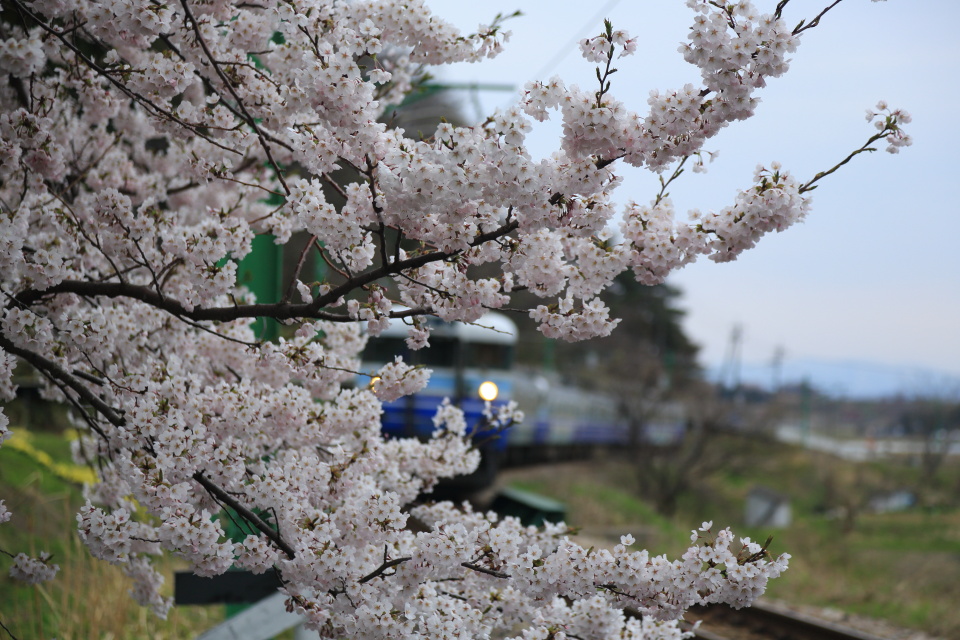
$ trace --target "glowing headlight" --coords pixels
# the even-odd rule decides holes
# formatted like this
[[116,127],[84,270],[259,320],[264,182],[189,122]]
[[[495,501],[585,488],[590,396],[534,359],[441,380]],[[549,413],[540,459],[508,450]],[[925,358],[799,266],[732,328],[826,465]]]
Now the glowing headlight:
[[478,389],[478,396],[485,401],[492,401],[497,398],[499,391],[497,385],[491,381],[486,381],[481,383]]
[[369,389],[373,390],[377,389],[376,388],[377,383],[381,380],[380,376],[375,376],[371,378],[369,385]]

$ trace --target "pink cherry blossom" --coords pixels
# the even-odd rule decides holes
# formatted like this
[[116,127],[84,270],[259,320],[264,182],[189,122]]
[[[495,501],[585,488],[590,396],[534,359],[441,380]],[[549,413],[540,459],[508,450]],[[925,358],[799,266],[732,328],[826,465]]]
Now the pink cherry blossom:
[[[637,40],[608,22],[578,48],[597,68],[600,86],[578,87],[556,77],[529,82],[513,104],[473,127],[444,123],[426,137],[388,126],[391,105],[401,104],[420,79],[421,66],[483,61],[508,45],[503,15],[467,34],[431,12],[422,0],[275,1],[11,0],[0,40],[0,220],[0,401],[14,398],[13,370],[19,357],[43,373],[41,395],[72,406],[82,435],[71,445],[74,458],[98,472],[77,518],[77,532],[94,557],[122,566],[136,600],[162,617],[171,605],[153,561],[174,553],[200,575],[222,574],[232,565],[280,574],[289,606],[325,637],[550,637],[557,628],[579,637],[686,638],[676,622],[689,606],[708,603],[748,606],[787,566],[788,554],[773,558],[756,544],[706,522],[677,560],[629,549],[629,535],[612,549],[590,552],[572,541],[563,522],[536,528],[450,502],[409,506],[441,479],[474,471],[481,460],[462,410],[448,401],[437,408],[429,441],[383,438],[380,403],[415,393],[428,383],[429,371],[396,359],[382,367],[369,387],[355,386],[364,342],[401,317],[410,324],[408,347],[423,348],[431,340],[427,317],[474,323],[492,308],[528,313],[547,337],[578,341],[608,335],[619,323],[599,296],[625,269],[648,285],[702,256],[724,262],[809,215],[809,191],[840,164],[806,181],[775,163],[763,164],[726,206],[679,220],[665,191],[689,159],[701,169],[707,141],[728,125],[751,116],[769,80],[785,74],[804,32],[746,2],[686,1],[694,16],[682,54],[699,72],[698,84],[652,90],[645,105],[619,101],[611,61],[637,52]],[[295,256],[275,302],[259,301],[238,277],[238,265],[263,233]],[[894,153],[910,144],[908,113],[881,104],[866,116],[876,129],[860,152],[881,141]],[[613,204],[623,162],[658,174],[664,189],[648,203]],[[555,154],[535,161],[525,145],[534,123],[554,117],[563,123]],[[11,558],[10,576],[34,583],[54,577],[52,558],[1,550]],[[494,430],[523,419],[518,407],[508,405],[485,416]],[[243,525],[243,536],[231,541],[223,527],[225,508]],[[282,339],[262,340],[267,317],[285,326]],[[512,307],[520,289],[542,298],[527,310]],[[330,274],[320,282],[303,272],[310,256]],[[0,444],[11,434],[0,410]],[[643,613],[642,620],[624,616],[627,605]],[[0,524],[12,516],[0,500]]]

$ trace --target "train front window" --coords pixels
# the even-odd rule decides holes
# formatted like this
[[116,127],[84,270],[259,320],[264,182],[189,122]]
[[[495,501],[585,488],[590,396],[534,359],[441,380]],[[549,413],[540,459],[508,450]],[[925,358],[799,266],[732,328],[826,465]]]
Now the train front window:
[[406,345],[404,338],[396,337],[381,337],[370,338],[363,353],[363,359],[372,362],[393,362],[395,356],[401,355],[406,363],[410,361],[410,351]]
[[405,338],[397,337],[386,337],[382,336],[369,339],[363,355],[363,359],[370,362],[392,362],[397,355],[402,356],[405,363],[437,367],[453,367],[456,361],[456,355],[457,341],[453,338],[433,335],[429,340],[430,346],[417,351],[412,351],[406,346]]
[[472,368],[487,369],[508,369],[512,366],[513,354],[513,346],[504,344],[482,343],[473,342],[465,344],[465,365]]
[[429,338],[429,347],[422,349],[418,352],[414,352],[415,363],[427,366],[438,367],[451,367],[455,366],[457,356],[456,352],[457,348],[457,339],[434,335]]

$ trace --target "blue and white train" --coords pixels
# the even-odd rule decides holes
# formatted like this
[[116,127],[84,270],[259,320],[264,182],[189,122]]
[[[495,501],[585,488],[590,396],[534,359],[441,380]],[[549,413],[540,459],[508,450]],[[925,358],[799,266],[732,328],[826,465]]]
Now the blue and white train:
[[484,415],[486,402],[490,402],[494,412],[511,400],[514,380],[513,366],[517,332],[516,324],[503,314],[489,313],[474,323],[447,322],[431,317],[424,318],[432,330],[428,347],[414,351],[405,345],[409,326],[401,319],[392,319],[389,327],[376,337],[371,337],[363,354],[362,370],[372,374],[399,354],[407,364],[423,365],[433,371],[429,382],[420,392],[383,404],[382,426],[387,437],[413,437],[425,439],[436,430],[433,419],[439,405],[447,398],[463,410],[465,418],[482,455],[480,468],[472,475],[443,486],[454,492],[481,490],[493,482],[500,459],[508,444],[505,434],[491,433]]
[[[427,438],[435,429],[432,419],[445,397],[462,408],[482,453],[481,467],[475,475],[461,480],[457,489],[470,490],[482,489],[493,481],[498,466],[505,461],[517,464],[585,456],[596,447],[624,445],[629,439],[629,425],[613,396],[563,385],[538,373],[518,370],[513,364],[518,333],[514,322],[501,313],[491,312],[472,324],[442,322],[434,317],[426,319],[431,325],[430,346],[415,352],[406,347],[408,324],[395,318],[380,336],[370,338],[363,355],[362,370],[371,374],[400,354],[408,364],[421,364],[434,371],[427,387],[416,394],[384,403],[383,430],[388,437],[408,437]],[[491,434],[484,426],[483,405],[489,400],[495,409],[514,399],[526,416],[522,423],[513,425],[504,434]],[[658,427],[683,438],[683,415],[679,414]]]
[[423,365],[433,371],[428,385],[418,393],[384,404],[383,429],[388,436],[427,438],[435,429],[432,419],[439,404],[446,398],[463,409],[469,426],[482,424],[485,402],[489,401],[496,408],[506,404],[511,398],[513,383],[513,364],[517,330],[516,325],[503,314],[489,313],[473,324],[449,323],[431,317],[425,318],[431,329],[429,347],[414,351],[409,349],[405,343],[409,326],[401,319],[391,320],[390,326],[377,337],[370,338],[363,354],[363,371],[372,373],[400,354],[406,364]]

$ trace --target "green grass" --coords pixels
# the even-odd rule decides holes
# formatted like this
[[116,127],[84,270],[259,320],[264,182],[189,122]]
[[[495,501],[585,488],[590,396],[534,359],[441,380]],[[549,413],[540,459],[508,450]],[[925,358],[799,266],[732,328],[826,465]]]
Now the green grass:
[[510,481],[509,486],[555,498],[565,503],[567,507],[567,522],[575,527],[581,528],[584,535],[603,538],[616,542],[621,534],[630,533],[636,538],[638,545],[659,553],[670,552],[679,548],[672,542],[678,539],[687,539],[689,532],[670,520],[659,515],[649,505],[621,487],[612,486],[600,479],[574,474],[556,473],[553,467],[537,467],[524,475],[521,479]]
[[[772,553],[791,553],[790,569],[768,588],[768,597],[796,603],[835,608],[855,614],[886,619],[892,623],[949,638],[960,637],[960,509],[956,505],[960,476],[960,466],[955,459],[944,467],[934,485],[926,485],[920,469],[907,463],[879,462],[856,464],[772,442],[725,437],[714,444],[725,464],[680,498],[677,516],[667,520],[635,496],[631,465],[615,459],[512,471],[507,474],[511,484],[560,500],[568,505],[568,523],[587,532],[608,531],[613,540],[618,526],[624,534],[639,526],[655,534],[637,541],[653,552],[677,556],[687,547],[689,531],[705,520],[713,520],[715,528],[730,526],[736,534],[762,540],[774,533]],[[794,523],[780,531],[747,528],[742,523],[745,498],[751,487],[764,485],[790,497]],[[900,513],[874,514],[860,512],[849,531],[842,520],[826,516],[828,510],[844,503],[861,504],[874,493],[909,487],[919,492],[922,506]]]
[[[859,516],[852,531],[845,531],[842,522],[825,517],[824,510],[844,495],[862,497],[879,490],[920,485],[920,470],[909,465],[888,463],[853,464],[762,441],[727,439],[715,444],[726,464],[681,499],[679,513],[673,518],[662,517],[634,493],[634,476],[629,464],[609,459],[559,467],[539,467],[508,474],[512,485],[566,502],[569,523],[589,534],[615,543],[621,533],[633,533],[639,546],[675,557],[687,547],[690,529],[709,519],[718,527],[731,526],[737,534],[763,540],[771,531],[746,529],[741,523],[744,497],[753,485],[766,485],[791,497],[795,521],[790,528],[776,532],[772,551],[792,554],[790,571],[770,585],[768,596],[786,601],[836,608],[949,637],[960,637],[960,510],[949,505],[950,488],[960,487],[960,465],[951,462],[921,500],[928,507],[897,513]],[[189,638],[216,624],[224,615],[221,607],[174,608],[168,621],[158,620],[127,597],[129,583],[118,568],[91,559],[75,535],[75,513],[82,501],[80,489],[25,453],[6,446],[0,449],[0,496],[15,515],[11,522],[0,526],[0,548],[14,553],[51,551],[62,572],[56,581],[36,587],[25,586],[6,577],[10,561],[0,558],[0,620],[19,638]],[[29,444],[60,462],[69,460],[69,442],[58,433],[34,432]],[[170,576],[174,565],[168,561],[161,567]]]
[[[80,487],[65,480],[29,453],[6,446],[0,449],[0,497],[13,514],[11,521],[0,526],[0,549],[14,554],[22,552],[34,555],[44,550],[53,554],[52,562],[61,566],[56,580],[36,586],[25,585],[8,577],[10,558],[0,554],[0,620],[18,640],[57,638],[61,640],[167,638],[191,638],[223,619],[222,607],[200,607],[174,608],[167,620],[160,620],[134,602],[128,595],[131,584],[119,568],[92,558],[77,537],[75,515],[83,501]],[[45,453],[55,462],[69,462],[69,442],[59,433],[32,432],[28,442],[33,450]],[[172,592],[173,562],[163,561],[159,567],[167,578],[167,596]]]

